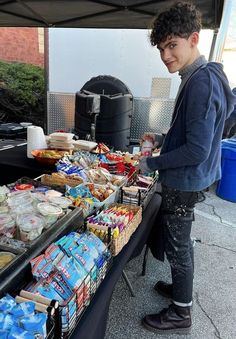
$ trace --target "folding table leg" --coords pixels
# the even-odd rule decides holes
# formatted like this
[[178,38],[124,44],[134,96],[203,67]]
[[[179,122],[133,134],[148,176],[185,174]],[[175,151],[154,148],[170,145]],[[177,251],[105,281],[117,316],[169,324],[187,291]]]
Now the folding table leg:
[[122,274],[122,275],[128,287],[128,289],[129,289],[132,296],[133,297],[135,297],[135,294],[131,283],[127,275],[123,269]]
[[148,257],[149,248],[146,244],[146,246],[144,254],[142,269],[142,276],[145,276],[146,272],[146,268]]

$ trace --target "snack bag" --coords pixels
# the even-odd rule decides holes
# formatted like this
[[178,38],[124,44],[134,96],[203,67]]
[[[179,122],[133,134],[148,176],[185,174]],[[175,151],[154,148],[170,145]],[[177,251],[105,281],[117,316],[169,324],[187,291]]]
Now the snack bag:
[[40,335],[44,338],[46,338],[47,333],[46,332],[46,327],[47,315],[44,313],[39,313],[26,317],[22,318],[19,322],[22,328],[27,331],[38,337]]
[[29,302],[25,302],[17,304],[11,309],[11,314],[15,317],[21,317],[31,315],[34,313],[35,307],[35,303],[30,301]]
[[9,332],[5,330],[0,330],[0,338],[3,339],[8,339],[8,334]]
[[6,313],[4,313],[0,312],[0,330],[5,331],[9,331],[11,328],[16,322],[16,321],[13,316],[13,315]]
[[35,336],[29,332],[24,330],[24,329],[14,325],[13,327],[12,325],[10,332],[8,336],[8,339],[35,339]]
[[16,304],[15,299],[8,294],[6,296],[0,299],[0,312],[10,312],[11,310],[15,305]]

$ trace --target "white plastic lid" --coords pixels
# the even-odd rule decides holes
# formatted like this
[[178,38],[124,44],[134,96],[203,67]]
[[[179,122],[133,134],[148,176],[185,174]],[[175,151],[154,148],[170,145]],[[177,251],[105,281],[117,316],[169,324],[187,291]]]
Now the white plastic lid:
[[66,208],[71,205],[72,205],[72,201],[68,198],[66,197],[62,197],[62,196],[60,197],[49,197],[49,201],[54,204],[60,206],[62,208]]
[[17,223],[20,229],[20,230],[24,231],[29,232],[36,229],[41,229],[45,226],[45,222],[43,217],[42,216],[30,213],[26,213],[24,214],[19,214],[17,217]]
[[37,208],[41,214],[45,216],[48,215],[59,215],[63,213],[62,208],[54,204],[46,202],[42,202],[42,203],[37,204]]

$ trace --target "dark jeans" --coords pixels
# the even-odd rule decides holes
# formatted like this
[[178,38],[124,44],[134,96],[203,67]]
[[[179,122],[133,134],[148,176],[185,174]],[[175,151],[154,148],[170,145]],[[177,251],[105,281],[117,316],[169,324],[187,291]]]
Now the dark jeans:
[[173,285],[173,300],[182,303],[190,303],[192,300],[193,276],[194,267],[193,250],[191,238],[190,238],[192,223],[194,219],[194,207],[196,202],[199,201],[199,192],[184,192],[163,186],[162,189],[162,203],[157,222],[157,227],[152,232],[149,245],[155,257],[160,260],[164,260],[164,253],[165,253],[171,268],[172,281]]

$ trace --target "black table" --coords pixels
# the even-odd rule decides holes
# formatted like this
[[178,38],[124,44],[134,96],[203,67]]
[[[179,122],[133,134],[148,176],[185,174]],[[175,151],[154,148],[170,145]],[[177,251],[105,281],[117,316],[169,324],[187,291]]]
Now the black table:
[[[105,335],[107,321],[110,303],[113,291],[116,283],[121,276],[127,262],[141,253],[143,248],[146,243],[149,234],[152,227],[155,223],[156,216],[160,207],[161,201],[161,196],[156,192],[143,213],[143,218],[141,223],[129,241],[120,253],[114,258],[112,266],[108,273],[96,292],[91,303],[88,307],[71,335],[71,338],[76,339],[103,339]],[[1,173],[0,184],[4,184],[13,182],[21,177],[27,176],[31,178],[34,178],[44,173],[49,173],[55,170],[55,166],[43,166],[32,159],[27,158],[27,147],[26,146],[19,146],[6,150],[0,152],[0,167]]]
[[[128,261],[141,253],[152,227],[155,223],[155,219],[161,204],[161,197],[159,194],[155,193],[153,197],[143,213],[143,218],[141,223],[136,231],[132,236],[130,240],[119,254],[114,258],[112,266],[110,270],[96,292],[91,303],[86,310],[70,337],[74,339],[103,339],[105,335],[107,321],[110,303],[113,291],[116,283],[120,277],[125,266]],[[141,274],[141,267],[140,272]]]
[[27,157],[27,145],[22,146],[16,146],[12,148],[3,150],[0,151],[0,185],[1,185],[13,182],[22,177],[28,176],[26,177],[34,178],[44,173],[50,173],[55,171],[55,166],[43,165],[38,163],[35,159],[31,159]]

